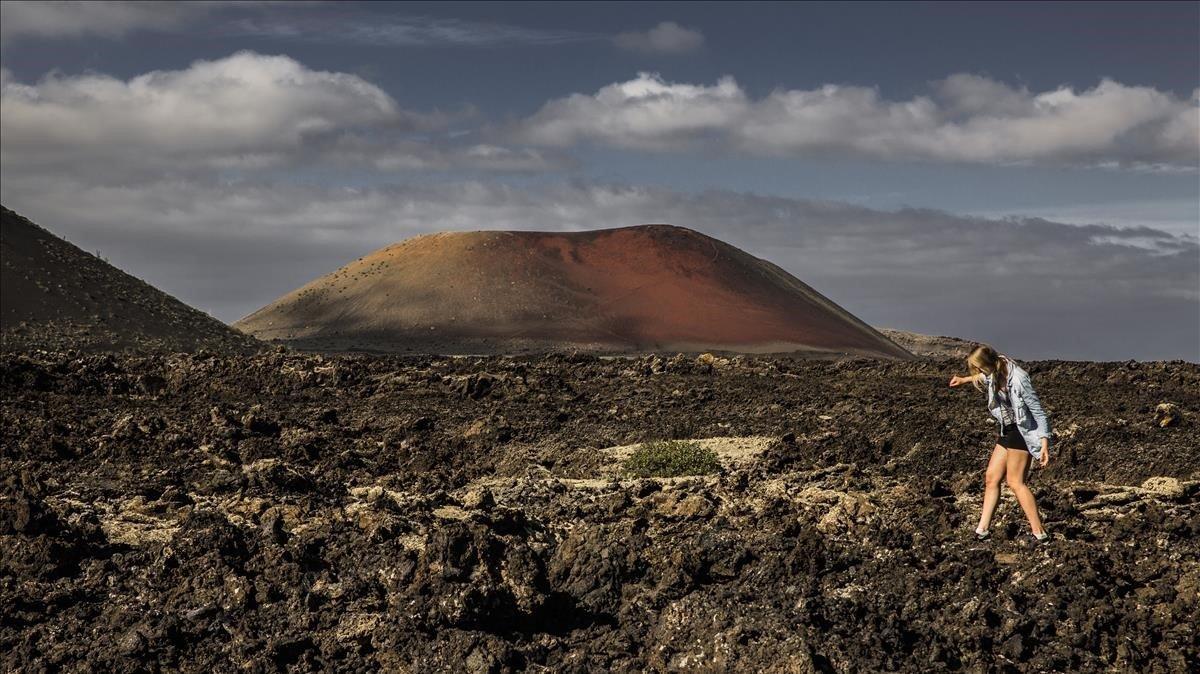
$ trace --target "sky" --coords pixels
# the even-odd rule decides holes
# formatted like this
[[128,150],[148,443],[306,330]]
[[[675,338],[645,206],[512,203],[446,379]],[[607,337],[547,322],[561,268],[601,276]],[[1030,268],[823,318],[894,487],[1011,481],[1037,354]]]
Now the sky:
[[1017,359],[1200,359],[1200,3],[256,3],[28,2],[0,2],[0,202],[195,307],[231,323],[306,282],[377,248],[424,232],[479,229],[576,230],[667,222],[704,232],[774,262],[872,325],[987,342]]

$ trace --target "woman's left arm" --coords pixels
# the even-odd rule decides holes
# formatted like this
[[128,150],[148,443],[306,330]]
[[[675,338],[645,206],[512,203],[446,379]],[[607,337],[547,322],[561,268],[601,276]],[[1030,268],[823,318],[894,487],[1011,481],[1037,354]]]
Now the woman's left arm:
[[1051,428],[1048,416],[1045,412],[1033,387],[1030,379],[1026,374],[1021,389],[1021,396],[1025,404],[1037,422],[1038,427],[1037,432],[1041,447],[1040,465],[1044,467],[1049,464],[1050,456],[1049,445],[1051,432]]
[[1027,377],[1023,380],[1022,393],[1022,398],[1037,422],[1038,426],[1037,432],[1038,438],[1048,440],[1051,435],[1051,428],[1048,416],[1044,410],[1029,378]]

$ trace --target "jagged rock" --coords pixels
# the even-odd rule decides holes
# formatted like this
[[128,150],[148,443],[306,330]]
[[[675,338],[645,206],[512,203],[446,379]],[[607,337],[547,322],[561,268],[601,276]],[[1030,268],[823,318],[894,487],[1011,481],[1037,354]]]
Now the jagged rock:
[[279,435],[281,429],[280,424],[276,421],[267,417],[261,405],[254,405],[250,409],[241,419],[241,426],[252,432],[265,435]]
[[470,491],[465,495],[462,502],[464,508],[475,510],[490,510],[496,503],[495,498],[490,489],[482,487]]
[[1155,409],[1155,418],[1156,422],[1159,426],[1164,428],[1178,425],[1182,421],[1182,416],[1177,406],[1172,403],[1159,403]]
[[1185,494],[1184,489],[1180,480],[1176,478],[1163,476],[1156,476],[1147,479],[1141,484],[1142,489],[1161,496],[1169,498],[1180,498]]
[[713,370],[718,370],[725,369],[731,366],[732,361],[728,358],[715,356],[711,353],[704,353],[697,357],[696,363],[701,366],[707,367]]
[[451,389],[460,396],[477,400],[489,395],[496,389],[501,380],[497,377],[485,372],[462,377],[449,378]]

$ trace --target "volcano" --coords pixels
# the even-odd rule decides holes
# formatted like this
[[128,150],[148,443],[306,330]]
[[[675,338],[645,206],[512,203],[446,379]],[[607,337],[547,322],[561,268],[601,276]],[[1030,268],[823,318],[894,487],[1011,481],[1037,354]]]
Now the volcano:
[[486,353],[572,349],[617,353],[658,350],[763,353],[804,352],[906,358],[911,354],[780,267],[694,230],[668,224],[575,232],[492,231],[442,233],[420,236],[377,250],[284,296],[233,325],[261,339],[283,341],[299,348],[326,350],[428,351],[446,353]]
[[87,352],[133,350],[141,351],[188,352],[203,349],[222,352],[250,353],[263,345],[253,339],[68,242],[9,209],[0,208],[0,351],[53,350],[73,349]]

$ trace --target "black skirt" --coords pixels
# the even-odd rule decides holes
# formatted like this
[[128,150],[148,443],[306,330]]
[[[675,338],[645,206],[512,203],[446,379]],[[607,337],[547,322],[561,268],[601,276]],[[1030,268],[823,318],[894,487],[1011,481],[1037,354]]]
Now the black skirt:
[[1015,425],[1002,426],[997,442],[1001,446],[1010,449],[1028,451],[1027,445],[1017,426]]

